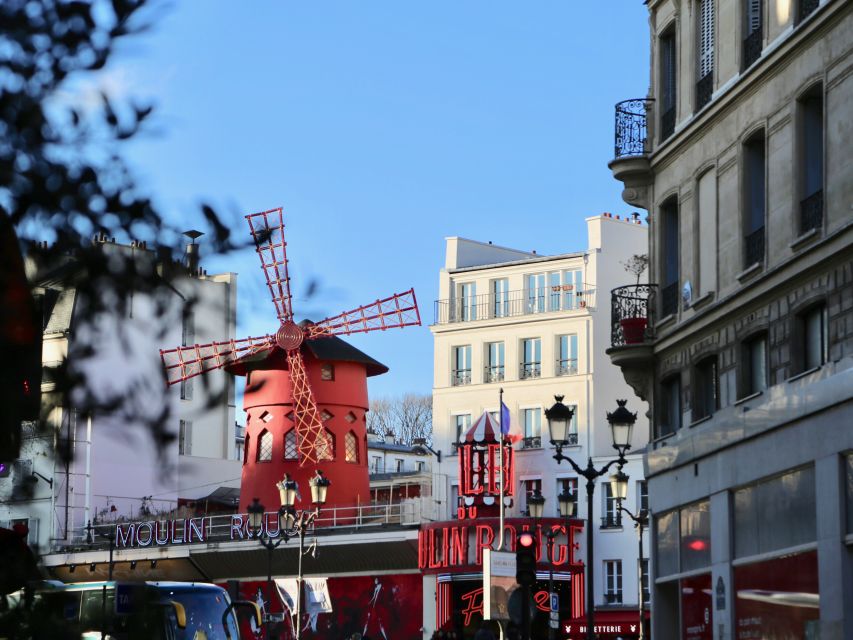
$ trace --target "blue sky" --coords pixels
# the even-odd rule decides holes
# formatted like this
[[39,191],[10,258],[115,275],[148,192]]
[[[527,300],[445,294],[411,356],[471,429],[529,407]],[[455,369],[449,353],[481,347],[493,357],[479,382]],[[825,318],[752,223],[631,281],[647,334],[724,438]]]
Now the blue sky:
[[[171,220],[184,228],[200,227],[197,203],[208,202],[224,214],[239,238],[249,238],[243,214],[284,206],[297,314],[318,319],[415,286],[425,326],[352,338],[352,342],[391,368],[391,372],[371,381],[371,397],[430,391],[432,383],[432,339],[429,331],[446,236],[458,235],[548,255],[586,247],[584,217],[606,211],[628,213],[607,165],[613,154],[613,105],[620,100],[644,96],[648,86],[647,10],[640,0],[507,2],[501,1],[228,2],[211,0],[175,3],[160,9],[151,32],[127,42],[96,82],[117,97],[134,96],[152,101],[157,108],[151,132],[127,150],[140,181]],[[256,255],[251,250],[204,262],[209,271],[237,271],[239,337],[275,331],[276,323]],[[305,289],[312,279],[321,284],[316,295],[306,300]]]

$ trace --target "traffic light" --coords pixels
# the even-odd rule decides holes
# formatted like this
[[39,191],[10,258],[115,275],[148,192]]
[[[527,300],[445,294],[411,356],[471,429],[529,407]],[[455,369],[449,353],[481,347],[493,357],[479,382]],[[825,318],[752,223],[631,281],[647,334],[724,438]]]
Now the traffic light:
[[529,532],[523,532],[517,537],[516,548],[516,582],[520,585],[529,587],[535,584],[536,580],[536,548],[534,535]]

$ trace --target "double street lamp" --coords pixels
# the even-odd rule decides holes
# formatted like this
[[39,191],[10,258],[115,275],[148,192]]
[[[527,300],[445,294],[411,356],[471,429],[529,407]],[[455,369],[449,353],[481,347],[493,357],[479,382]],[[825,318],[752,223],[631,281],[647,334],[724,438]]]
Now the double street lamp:
[[[272,566],[273,552],[282,543],[298,536],[299,542],[297,589],[295,607],[296,624],[295,635],[297,640],[301,639],[301,599],[303,572],[302,559],[305,552],[304,545],[306,532],[313,524],[326,500],[327,490],[331,482],[318,469],[309,482],[314,510],[296,510],[295,505],[298,493],[298,485],[288,474],[275,485],[279,488],[281,505],[277,513],[278,531],[275,537],[271,536],[265,522],[266,509],[256,497],[248,508],[248,528],[268,552],[268,566],[267,595],[268,601],[272,603]],[[268,612],[266,618],[266,637],[270,637],[270,617]]]
[[607,413],[607,418],[611,431],[613,448],[618,452],[618,458],[608,462],[600,469],[595,469],[590,454],[586,468],[582,468],[573,460],[562,453],[563,448],[569,444],[569,435],[574,411],[562,402],[564,396],[556,394],[554,406],[544,412],[548,422],[551,444],[555,446],[556,452],[554,456],[558,463],[567,460],[576,473],[586,479],[587,509],[586,544],[587,548],[586,577],[586,602],[587,636],[588,640],[594,640],[594,566],[592,521],[593,499],[596,479],[606,474],[612,465],[618,463],[620,468],[626,463],[625,454],[631,447],[631,436],[637,414],[626,410],[626,400],[617,400],[618,407],[616,411]]
[[[566,489],[558,495],[559,513],[562,518],[569,519],[575,516],[577,508],[577,501],[575,496]],[[543,516],[546,499],[537,488],[528,499],[528,513],[537,522]],[[553,548],[555,539],[559,534],[559,530],[551,530],[546,534],[549,569],[549,598],[554,592],[553,574],[554,562]],[[555,640],[555,629],[549,624],[548,639]]]
[[649,515],[646,509],[640,508],[635,515],[621,504],[627,496],[629,476],[623,472],[621,464],[617,472],[610,477],[611,493],[617,501],[618,511],[626,514],[633,521],[638,532],[638,571],[639,593],[639,640],[643,640],[645,623],[644,617],[645,613],[644,609],[645,591],[643,581],[643,529],[648,527]]

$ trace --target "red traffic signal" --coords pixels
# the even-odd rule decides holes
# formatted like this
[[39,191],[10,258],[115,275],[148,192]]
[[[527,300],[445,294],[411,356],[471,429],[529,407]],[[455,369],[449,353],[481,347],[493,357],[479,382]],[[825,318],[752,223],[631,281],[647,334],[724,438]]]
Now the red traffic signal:
[[516,547],[516,581],[519,585],[526,586],[531,586],[535,584],[536,580],[536,540],[533,534],[529,532],[522,532],[517,536]]

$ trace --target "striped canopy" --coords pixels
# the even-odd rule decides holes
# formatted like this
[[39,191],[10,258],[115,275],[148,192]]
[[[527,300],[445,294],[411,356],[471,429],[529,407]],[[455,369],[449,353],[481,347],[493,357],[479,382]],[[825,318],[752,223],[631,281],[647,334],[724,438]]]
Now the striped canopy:
[[500,434],[500,425],[492,417],[488,412],[484,412],[473,424],[466,433],[460,437],[460,443],[498,443]]

